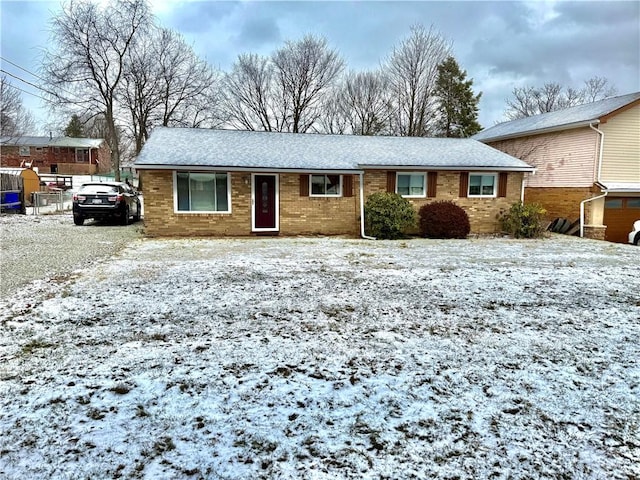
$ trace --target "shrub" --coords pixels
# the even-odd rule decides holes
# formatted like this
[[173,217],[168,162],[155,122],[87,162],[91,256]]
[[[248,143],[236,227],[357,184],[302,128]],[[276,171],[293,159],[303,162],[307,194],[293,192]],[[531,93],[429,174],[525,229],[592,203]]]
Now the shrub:
[[470,231],[470,223],[467,213],[459,206],[451,201],[436,201],[422,206],[419,211],[420,223],[420,235],[427,238],[466,238]]
[[405,231],[416,226],[416,213],[411,203],[400,195],[393,193],[380,192],[372,194],[368,197],[365,205],[365,226],[367,234],[374,236],[381,239],[395,239],[404,237]]
[[501,217],[501,222],[503,230],[515,238],[537,238],[542,237],[544,233],[543,220],[546,210],[540,204],[534,203],[526,204],[519,202],[512,205],[509,211]]

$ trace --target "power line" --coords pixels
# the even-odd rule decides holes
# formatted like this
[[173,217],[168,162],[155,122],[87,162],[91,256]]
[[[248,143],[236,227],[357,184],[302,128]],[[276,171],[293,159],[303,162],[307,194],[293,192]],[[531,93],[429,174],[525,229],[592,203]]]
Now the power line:
[[50,100],[38,95],[25,90],[10,83],[6,83],[6,85],[22,92],[41,99],[47,102],[52,103],[51,100]]
[[[9,60],[4,57],[0,56],[0,60],[1,60],[18,68],[38,79],[46,83],[46,80],[41,77],[40,76],[13,62]],[[64,89],[60,88],[62,91],[72,96],[75,96],[75,94]]]
[[[81,105],[80,102],[70,100],[63,97],[50,91],[49,91],[38,85],[33,83],[5,70],[0,68],[0,72],[1,72],[14,78],[39,90],[43,92],[53,96],[57,98],[62,98],[66,102],[77,105]],[[52,100],[51,103],[55,103]]]

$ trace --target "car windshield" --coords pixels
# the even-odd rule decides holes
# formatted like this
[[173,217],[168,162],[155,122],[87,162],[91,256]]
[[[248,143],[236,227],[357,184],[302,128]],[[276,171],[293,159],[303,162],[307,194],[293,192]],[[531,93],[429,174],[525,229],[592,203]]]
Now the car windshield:
[[96,194],[107,193],[118,193],[118,187],[113,185],[97,184],[92,184],[90,185],[82,185],[80,192],[83,193]]

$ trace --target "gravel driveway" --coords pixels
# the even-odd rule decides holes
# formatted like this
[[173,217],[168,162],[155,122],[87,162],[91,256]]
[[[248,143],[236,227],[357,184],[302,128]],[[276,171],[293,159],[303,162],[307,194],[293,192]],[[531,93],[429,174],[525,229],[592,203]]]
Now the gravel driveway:
[[28,215],[0,215],[0,298],[5,299],[33,280],[65,276],[97,259],[113,255],[133,240],[142,237],[142,223],[138,222],[125,227],[88,221],[84,227],[74,226],[71,213],[64,214],[34,216]]

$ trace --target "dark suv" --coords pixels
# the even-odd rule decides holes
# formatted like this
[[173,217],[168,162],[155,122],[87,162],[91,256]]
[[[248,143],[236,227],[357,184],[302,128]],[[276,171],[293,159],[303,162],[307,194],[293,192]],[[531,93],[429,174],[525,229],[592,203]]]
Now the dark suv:
[[114,218],[119,220],[120,224],[127,225],[131,217],[135,222],[141,218],[141,207],[138,192],[125,182],[94,182],[83,184],[79,190],[73,196],[73,216],[75,225],[83,225],[85,219],[92,218],[98,220]]

